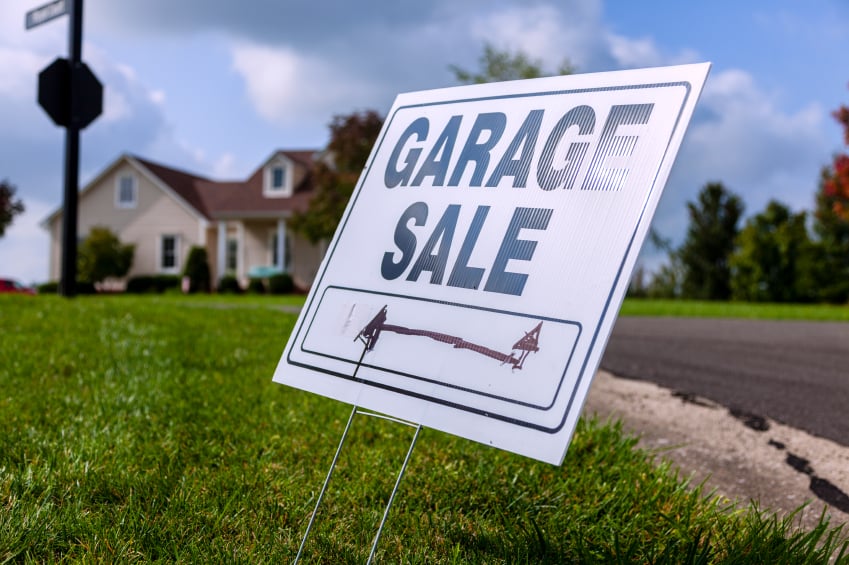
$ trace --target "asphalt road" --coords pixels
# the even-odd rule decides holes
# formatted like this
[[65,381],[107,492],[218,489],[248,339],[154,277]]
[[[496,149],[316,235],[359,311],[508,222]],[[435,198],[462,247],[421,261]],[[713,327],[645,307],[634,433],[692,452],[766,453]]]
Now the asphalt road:
[[755,428],[759,417],[765,417],[849,447],[849,323],[673,318],[619,317],[602,361],[601,367],[618,376],[653,382],[687,396],[704,397],[729,408]]

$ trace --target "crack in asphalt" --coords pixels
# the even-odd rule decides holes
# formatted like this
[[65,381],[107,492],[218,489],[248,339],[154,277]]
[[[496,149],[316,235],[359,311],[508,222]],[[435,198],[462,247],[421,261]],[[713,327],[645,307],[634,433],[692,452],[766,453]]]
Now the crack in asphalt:
[[[788,451],[784,462],[797,472],[810,477],[809,490],[818,498],[825,503],[845,513],[849,513],[849,495],[829,480],[821,477],[816,474],[809,460]],[[731,406],[728,410],[730,415],[739,421],[745,426],[757,432],[767,432],[770,428],[769,421],[765,417]],[[710,408],[717,408],[715,404],[692,393],[672,390],[671,395],[685,403]],[[786,451],[787,447],[785,443],[771,437],[766,444],[780,451]]]
[[[827,504],[845,513],[849,513],[849,496],[832,482],[817,475],[811,465],[809,460],[788,451],[784,462],[799,473],[810,476],[809,490],[818,498]],[[770,427],[768,420],[762,416],[734,408],[728,408],[729,414],[751,429],[760,432],[768,431]],[[770,438],[767,444],[780,451],[786,451],[786,446],[783,442]]]
[[766,418],[734,407],[728,409],[731,416],[742,422],[745,426],[753,430],[760,432],[768,431],[770,427],[769,423]]
[[714,409],[717,407],[714,404],[698,397],[695,394],[681,391],[672,391],[672,396],[680,399],[682,402],[704,407]]
[[[785,460],[788,465],[799,473],[810,476],[810,483],[809,488],[819,499],[842,512],[849,513],[849,495],[842,490],[827,479],[817,476],[809,460],[788,451]],[[781,442],[771,439],[768,444],[783,452],[787,447]]]

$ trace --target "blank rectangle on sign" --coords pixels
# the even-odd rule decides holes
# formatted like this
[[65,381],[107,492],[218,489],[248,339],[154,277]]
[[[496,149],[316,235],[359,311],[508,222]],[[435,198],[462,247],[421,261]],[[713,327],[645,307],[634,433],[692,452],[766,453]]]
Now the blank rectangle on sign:
[[361,365],[376,370],[381,384],[426,394],[433,400],[456,401],[458,393],[464,392],[496,404],[504,403],[545,410],[552,406],[561,388],[581,330],[580,325],[574,322],[529,314],[495,310],[341,287],[328,287],[323,294],[301,345],[302,352],[357,364],[367,342],[368,348]]

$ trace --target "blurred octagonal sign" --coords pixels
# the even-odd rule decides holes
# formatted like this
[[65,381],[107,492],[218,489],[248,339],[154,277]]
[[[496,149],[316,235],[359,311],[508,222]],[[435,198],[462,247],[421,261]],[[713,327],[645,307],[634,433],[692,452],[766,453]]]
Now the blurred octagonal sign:
[[558,465],[564,456],[623,299],[636,260],[711,65],[701,64],[495,83],[400,94],[394,102],[274,374],[273,380]]
[[[73,125],[80,129],[84,129],[102,113],[103,88],[101,83],[85,63],[80,63],[76,69],[72,69],[70,62],[64,58],[58,58],[39,73],[38,82],[38,103],[48,114],[57,126],[68,127]],[[72,85],[72,72],[76,74],[78,92],[74,93],[74,107],[72,107],[71,89]]]

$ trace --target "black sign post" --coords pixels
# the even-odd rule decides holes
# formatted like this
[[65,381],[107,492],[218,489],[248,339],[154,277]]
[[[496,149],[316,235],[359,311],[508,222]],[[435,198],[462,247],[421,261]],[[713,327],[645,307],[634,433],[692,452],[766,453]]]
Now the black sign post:
[[66,132],[63,222],[62,226],[63,248],[60,287],[60,293],[66,297],[72,297],[76,295],[78,212],[79,141],[80,128],[74,117],[74,111],[79,103],[78,74],[77,70],[81,62],[82,18],[82,0],[72,0],[70,13],[69,46],[70,85],[68,96],[70,111],[69,122],[66,126]]
[[60,294],[67,297],[76,296],[79,153],[79,133],[102,112],[102,85],[81,59],[83,1],[79,0],[63,0],[48,4],[27,14],[26,23],[27,30],[66,13],[70,15],[69,38],[69,59],[57,59],[39,74],[38,101],[55,123],[66,128],[66,138],[64,172],[64,196],[62,234],[62,252]]

